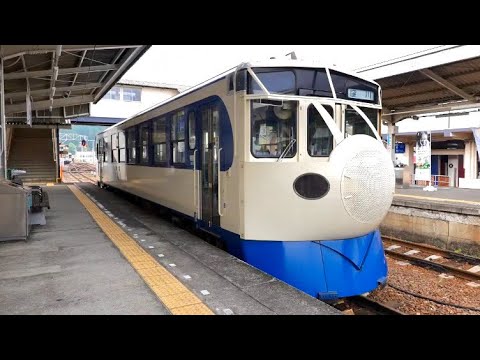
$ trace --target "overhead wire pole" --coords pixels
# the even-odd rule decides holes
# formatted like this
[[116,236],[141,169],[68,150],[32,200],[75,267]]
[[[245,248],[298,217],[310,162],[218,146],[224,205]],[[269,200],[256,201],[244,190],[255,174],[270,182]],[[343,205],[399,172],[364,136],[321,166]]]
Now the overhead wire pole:
[[3,58],[0,58],[0,78],[1,76],[0,85],[0,179],[7,179],[6,156],[6,131],[5,108],[5,101],[4,78],[4,73]]

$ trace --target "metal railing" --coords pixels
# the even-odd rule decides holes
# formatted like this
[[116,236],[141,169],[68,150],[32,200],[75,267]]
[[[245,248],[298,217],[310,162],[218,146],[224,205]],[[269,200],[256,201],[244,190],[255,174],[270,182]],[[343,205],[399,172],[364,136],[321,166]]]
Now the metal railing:
[[446,187],[450,186],[450,177],[445,175],[432,175],[431,178],[432,178],[431,185],[433,186]]
[[412,185],[423,186],[428,186],[428,185],[440,187],[449,187],[450,185],[450,177],[446,175],[431,175],[431,180],[430,182],[425,180],[414,180],[414,178],[412,175],[411,179],[411,183]]

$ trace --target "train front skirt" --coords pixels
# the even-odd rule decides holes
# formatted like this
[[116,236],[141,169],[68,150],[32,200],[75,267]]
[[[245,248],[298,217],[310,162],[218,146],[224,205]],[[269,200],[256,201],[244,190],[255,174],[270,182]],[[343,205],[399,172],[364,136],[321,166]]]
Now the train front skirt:
[[361,237],[340,240],[320,241],[256,241],[240,239],[238,235],[220,229],[222,238],[226,241],[227,249],[231,254],[285,282],[321,300],[328,300],[362,294],[370,291],[385,283],[387,278],[387,266],[380,234],[378,230]]

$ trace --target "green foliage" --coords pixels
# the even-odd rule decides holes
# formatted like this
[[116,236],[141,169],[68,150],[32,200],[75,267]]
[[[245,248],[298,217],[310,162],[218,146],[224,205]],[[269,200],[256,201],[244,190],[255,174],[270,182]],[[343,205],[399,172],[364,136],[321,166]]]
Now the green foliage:
[[69,152],[74,155],[75,153],[76,155],[76,145],[73,143],[71,142],[68,144]]
[[[91,140],[95,140],[97,134],[107,128],[107,126],[91,125],[72,125],[72,129],[60,129],[60,135],[68,133],[72,133],[88,137],[87,148],[86,150],[93,150],[94,144]],[[81,140],[70,141],[68,146],[71,153],[74,154],[81,144]],[[75,148],[75,151],[72,151],[70,144],[73,144]]]

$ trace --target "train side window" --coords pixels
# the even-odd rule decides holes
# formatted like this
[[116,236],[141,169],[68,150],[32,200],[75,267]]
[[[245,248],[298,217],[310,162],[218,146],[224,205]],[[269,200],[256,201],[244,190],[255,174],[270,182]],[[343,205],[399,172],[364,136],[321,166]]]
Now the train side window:
[[97,161],[103,162],[103,138],[98,138],[97,147]]
[[166,119],[164,116],[163,118],[157,119],[153,121],[152,141],[154,158],[153,160],[155,165],[165,164],[167,160],[167,147],[166,143],[167,139],[166,128]]
[[[371,130],[367,123],[357,111],[350,106],[348,106],[345,111],[345,137],[346,137],[358,134],[365,134],[376,138],[375,134]],[[360,107],[360,108],[370,120],[377,131],[378,131],[378,126],[379,110],[374,108]]]
[[130,164],[135,164],[136,162],[136,142],[137,144],[136,137],[136,129],[135,127],[131,127],[126,131],[127,139],[127,163]]
[[251,105],[251,151],[254,157],[259,158],[279,158],[283,153],[283,157],[292,158],[297,152],[296,134],[297,114],[297,101],[279,101],[273,102],[266,100],[252,100]]
[[140,164],[147,165],[149,164],[149,150],[148,152],[149,144],[149,133],[150,135],[149,123],[145,123],[145,124],[140,125],[139,130],[140,128],[139,135],[139,147],[138,152],[140,156]]
[[190,112],[188,116],[188,123],[189,143],[189,148],[193,151],[196,147],[196,135],[195,130],[196,132],[195,119],[195,114],[194,112]]
[[[309,105],[308,110],[308,124],[307,135],[308,143],[307,143],[309,155],[313,157],[320,157],[329,156],[333,149],[333,136],[323,118],[316,109],[314,105]],[[327,112],[333,117],[334,112],[332,107],[323,105]]]
[[118,162],[118,134],[113,134],[111,137],[111,145],[112,143],[111,150],[111,156],[112,162]]
[[181,110],[172,115],[171,126],[171,131],[172,153],[172,161],[174,164],[185,163],[185,114],[184,110]]
[[126,148],[125,150],[126,144],[125,133],[122,131],[121,130],[118,134],[118,138],[119,156],[119,162],[122,163],[126,162]]
[[109,157],[110,151],[110,145],[109,140],[108,138],[104,138],[104,144],[103,153],[104,157],[103,162],[110,162],[110,155]]

